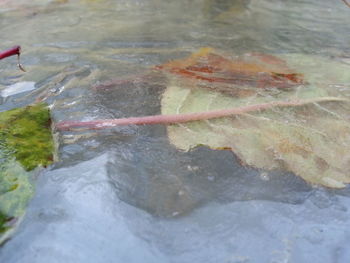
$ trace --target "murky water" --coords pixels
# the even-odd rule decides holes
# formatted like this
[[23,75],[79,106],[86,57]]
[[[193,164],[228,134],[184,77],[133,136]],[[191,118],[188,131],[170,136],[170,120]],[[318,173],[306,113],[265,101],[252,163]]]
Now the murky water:
[[[349,188],[335,191],[311,186],[292,174],[262,171],[242,166],[231,152],[211,150],[205,147],[199,147],[187,153],[179,151],[167,141],[165,126],[131,126],[102,131],[59,132],[59,161],[39,176],[36,195],[30,204],[25,217],[14,237],[0,248],[0,262],[213,262],[348,262],[350,258],[350,212]],[[54,120],[85,120],[158,114],[160,110],[160,96],[168,83],[163,75],[150,73],[151,67],[176,58],[182,58],[203,47],[209,46],[234,54],[247,52],[316,54],[349,64],[350,44],[349,24],[350,10],[341,1],[223,0],[164,0],[22,1],[0,1],[1,50],[17,44],[23,46],[22,62],[28,72],[24,73],[18,71],[14,57],[0,62],[0,85],[4,88],[19,82],[35,82],[34,90],[3,97],[0,111],[26,105],[40,98],[51,104]],[[99,84],[112,79],[129,80],[116,85],[100,87]]]

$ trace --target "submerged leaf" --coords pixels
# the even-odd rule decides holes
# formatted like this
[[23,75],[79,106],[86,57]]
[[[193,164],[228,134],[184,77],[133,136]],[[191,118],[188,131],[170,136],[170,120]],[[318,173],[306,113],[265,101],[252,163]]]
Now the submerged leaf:
[[19,221],[24,212],[29,199],[33,196],[34,190],[32,179],[34,172],[29,172],[39,166],[47,166],[53,161],[53,150],[54,150],[50,124],[50,116],[48,108],[45,104],[38,104],[36,105],[15,109],[0,113],[0,243],[8,236],[9,232]]
[[[267,170],[277,169],[291,171],[309,182],[335,188],[340,188],[350,181],[350,103],[343,101],[324,101],[296,107],[275,107],[267,110],[232,116],[232,117],[172,125],[167,128],[169,139],[178,148],[186,151],[199,145],[206,145],[215,149],[231,149],[241,160],[244,164]],[[279,101],[300,100],[331,96],[349,99],[350,67],[329,60],[298,55],[291,55],[278,58],[267,56],[260,56],[266,63],[264,73],[272,74],[281,74],[283,81],[277,84],[273,81],[265,82],[263,90],[254,82],[233,82],[225,88],[236,92],[221,92],[222,81],[214,81],[221,68],[225,71],[229,62],[222,64],[216,64],[209,60],[206,52],[175,63],[176,71],[172,70],[174,64],[167,64],[161,68],[176,74],[169,74],[169,84],[162,98],[162,114],[178,114],[196,112],[202,112]],[[179,68],[189,68],[200,63],[202,68],[211,68],[218,67],[211,73],[207,72],[208,78],[213,76],[210,89],[203,87],[203,79],[194,79],[185,75],[179,76]],[[261,64],[257,66],[250,66],[242,73],[258,79]],[[304,76],[305,82],[298,79],[301,74],[288,72],[289,67],[296,68]],[[252,92],[240,97],[241,92],[248,89]],[[275,69],[276,65],[281,65],[283,70]]]

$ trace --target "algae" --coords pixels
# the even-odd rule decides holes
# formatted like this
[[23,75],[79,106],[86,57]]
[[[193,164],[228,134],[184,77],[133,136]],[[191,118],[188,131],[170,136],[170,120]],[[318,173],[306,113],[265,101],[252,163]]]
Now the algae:
[[23,108],[19,108],[0,113],[0,149],[1,153],[5,147],[4,151],[13,151],[13,154],[17,161],[20,162],[26,171],[32,170],[38,166],[41,165],[45,167],[53,162],[53,151],[54,147],[50,128],[51,122],[49,110],[45,104],[36,104],[38,105],[28,106]]
[[23,216],[28,202],[34,193],[34,187],[33,178],[35,173],[34,169],[41,166],[45,167],[53,162],[53,158],[54,144],[51,132],[51,122],[49,109],[46,104],[38,104],[14,109],[0,113],[0,243],[6,239],[9,230],[14,228],[20,220],[19,219]]

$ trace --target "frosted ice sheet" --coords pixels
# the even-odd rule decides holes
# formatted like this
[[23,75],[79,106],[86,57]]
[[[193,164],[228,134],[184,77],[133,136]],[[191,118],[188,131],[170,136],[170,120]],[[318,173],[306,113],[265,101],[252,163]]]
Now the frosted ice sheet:
[[[53,169],[38,177],[37,192],[28,209],[26,217],[14,237],[0,248],[0,262],[12,263],[99,262],[189,262],[350,262],[349,248],[349,198],[332,191],[314,189],[292,175],[270,174],[263,172],[260,180],[258,171],[239,167],[231,155],[198,150],[188,154],[176,152],[163,142],[151,142],[156,138],[164,138],[164,127],[125,127],[112,132],[86,133],[92,138],[78,140],[59,149],[61,162]],[[23,48],[22,62],[29,72],[19,74],[15,59],[3,61],[1,75],[3,83],[18,81],[35,81],[37,88],[27,96],[8,98],[1,106],[1,110],[30,104],[39,96],[52,105],[54,120],[127,117],[159,113],[159,97],[166,84],[161,76],[149,82],[131,78],[145,72],[155,65],[186,56],[201,46],[211,46],[233,54],[255,51],[265,53],[315,53],[339,59],[346,63],[349,48],[348,19],[349,11],[341,1],[300,1],[264,0],[238,1],[197,0],[191,1],[138,0],[74,1],[37,1],[32,5],[27,1],[2,1],[12,5],[2,9],[2,34],[5,46],[12,46],[15,39]],[[190,194],[192,202],[178,202],[180,209],[158,209],[171,200],[173,193]],[[129,83],[103,90],[93,89],[96,84],[113,78],[132,79]],[[70,134],[61,134],[60,141],[71,139]],[[147,192],[152,192],[153,199],[147,199]]]
[[[316,190],[311,198],[299,205],[266,201],[240,201],[225,203],[211,202],[184,216],[172,219],[153,216],[144,211],[129,205],[119,200],[107,174],[108,153],[71,167],[57,169],[42,175],[39,179],[36,195],[29,208],[27,214],[16,235],[3,246],[0,253],[0,262],[26,262],[30,263],[53,262],[105,262],[161,262],[285,262],[349,262],[350,254],[346,248],[350,246],[350,202],[349,198],[340,196],[329,199],[327,193],[321,190]],[[322,203],[313,201],[323,199]]]
[[2,89],[0,93],[2,97],[6,98],[6,97],[29,91],[35,89],[35,82],[29,81],[25,81],[21,82],[18,82],[12,85],[5,87],[7,88]]

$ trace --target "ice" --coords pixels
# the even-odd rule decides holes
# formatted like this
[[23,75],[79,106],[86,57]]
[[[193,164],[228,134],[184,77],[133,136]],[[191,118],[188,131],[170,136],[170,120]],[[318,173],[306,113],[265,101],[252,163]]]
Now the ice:
[[[350,254],[345,248],[349,246],[350,226],[350,199],[346,197],[338,197],[331,206],[321,208],[310,199],[301,205],[259,200],[222,203],[213,201],[184,216],[174,219],[168,219],[150,214],[146,211],[130,205],[120,200],[106,170],[111,155],[106,153],[100,156],[70,167],[56,169],[42,175],[38,180],[36,196],[32,201],[24,220],[14,237],[3,246],[0,252],[0,262],[26,262],[30,263],[59,262],[148,262],[152,263],[177,262],[306,262],[347,262]],[[313,200],[323,191],[318,189],[313,195]]]
[[[1,250],[0,262],[23,262],[23,258],[27,262],[117,262],[155,262],[163,257],[159,254],[153,254],[145,241],[134,235],[128,225],[128,218],[119,212],[123,208],[113,192],[106,173],[105,165],[107,161],[106,154],[70,168],[63,168],[47,173],[38,180],[38,192],[31,204],[32,209],[30,208],[16,238],[12,240]],[[137,253],[131,252],[137,247]]]
[[[0,262],[13,263],[116,263],[133,262],[168,263],[319,262],[350,262],[350,188],[333,190],[311,185],[295,175],[281,171],[266,171],[243,166],[239,159],[229,151],[209,149],[203,146],[182,153],[169,143],[164,125],[115,127],[109,130],[83,130],[60,132],[56,134],[58,142],[58,160],[54,165],[43,170],[37,178],[35,195],[30,203],[23,221],[12,237],[0,247]],[[22,46],[21,61],[28,73],[17,72],[16,59],[1,60],[0,78],[3,87],[16,82],[26,86],[28,92],[18,93],[23,87],[14,86],[9,90],[4,89],[1,94],[7,98],[0,103],[0,111],[30,104],[42,99],[49,104],[53,121],[106,119],[159,114],[161,96],[168,83],[165,75],[154,69],[156,65],[186,57],[202,47],[212,47],[232,56],[252,52],[275,54],[301,53],[323,56],[348,64],[350,36],[348,32],[349,9],[340,1],[298,1],[264,0],[238,1],[192,0],[166,1],[162,0],[50,1],[39,0],[34,2],[22,1],[4,1],[11,6],[1,9],[3,46],[12,46],[14,41]],[[335,92],[349,93],[349,87],[335,87]]]
[[25,92],[30,91],[35,89],[35,82],[29,81],[25,81],[21,82],[18,82],[7,87],[1,90],[1,96],[5,98],[10,96]]

